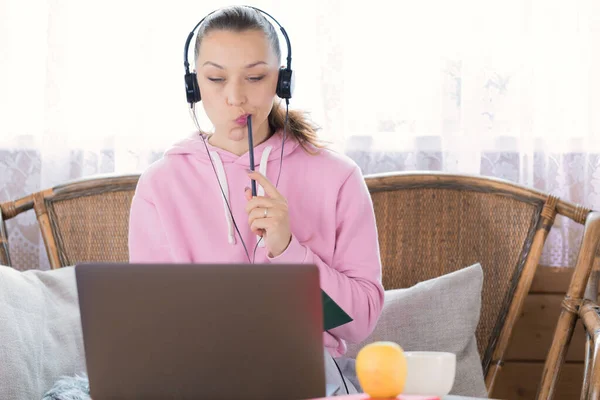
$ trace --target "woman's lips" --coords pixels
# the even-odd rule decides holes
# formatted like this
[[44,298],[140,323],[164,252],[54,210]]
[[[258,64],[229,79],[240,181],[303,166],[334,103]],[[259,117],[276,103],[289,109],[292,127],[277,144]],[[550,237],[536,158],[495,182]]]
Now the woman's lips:
[[247,124],[247,117],[251,114],[246,114],[241,116],[236,119],[235,120],[236,124],[244,126]]

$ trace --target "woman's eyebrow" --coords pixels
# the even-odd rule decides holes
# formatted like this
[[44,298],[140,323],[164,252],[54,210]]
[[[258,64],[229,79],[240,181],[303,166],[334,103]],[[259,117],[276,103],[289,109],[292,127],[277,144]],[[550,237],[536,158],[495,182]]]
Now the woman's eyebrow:
[[[263,61],[257,61],[246,65],[246,67],[244,67],[248,69],[259,65],[267,65],[267,63]],[[223,66],[218,64],[211,61],[206,61],[203,65],[203,66],[210,65],[220,69],[226,69]]]

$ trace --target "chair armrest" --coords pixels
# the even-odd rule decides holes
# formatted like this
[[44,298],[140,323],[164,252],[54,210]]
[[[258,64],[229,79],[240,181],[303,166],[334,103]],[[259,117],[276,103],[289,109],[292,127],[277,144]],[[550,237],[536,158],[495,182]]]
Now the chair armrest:
[[600,349],[600,307],[596,301],[586,298],[583,302],[579,311],[579,315],[582,321],[587,336],[586,345],[584,379],[581,396],[581,399],[600,399],[600,365],[599,361]]

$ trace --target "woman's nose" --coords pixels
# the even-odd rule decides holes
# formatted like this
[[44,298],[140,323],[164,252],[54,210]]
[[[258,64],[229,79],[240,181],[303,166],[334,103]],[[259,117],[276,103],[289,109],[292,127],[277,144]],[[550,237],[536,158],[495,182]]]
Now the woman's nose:
[[245,90],[242,84],[234,82],[231,82],[228,88],[227,95],[227,101],[229,105],[234,106],[239,106],[243,104],[247,101],[247,96],[246,98]]

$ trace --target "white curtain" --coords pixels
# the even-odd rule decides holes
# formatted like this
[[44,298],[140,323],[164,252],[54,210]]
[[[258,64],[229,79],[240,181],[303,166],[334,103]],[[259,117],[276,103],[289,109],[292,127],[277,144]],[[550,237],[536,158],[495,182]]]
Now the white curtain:
[[[567,1],[545,0],[370,1],[361,3],[337,0],[307,0],[297,3],[263,0],[250,3],[274,15],[285,27],[291,39],[297,84],[290,107],[307,110],[321,128],[321,136],[354,159],[366,173],[412,170],[433,170],[492,176],[534,187],[591,208],[600,209],[600,3],[596,0]],[[186,108],[183,80],[183,44],[188,33],[205,14],[228,3],[222,1],[174,0],[166,3],[135,0],[0,0],[0,201],[11,199],[76,178],[106,172],[141,172],[173,142],[190,134],[194,128]],[[13,261],[19,269],[48,265],[32,212],[8,222]],[[542,261],[546,265],[573,266],[582,229],[559,218]],[[203,115],[201,125],[211,127]]]

